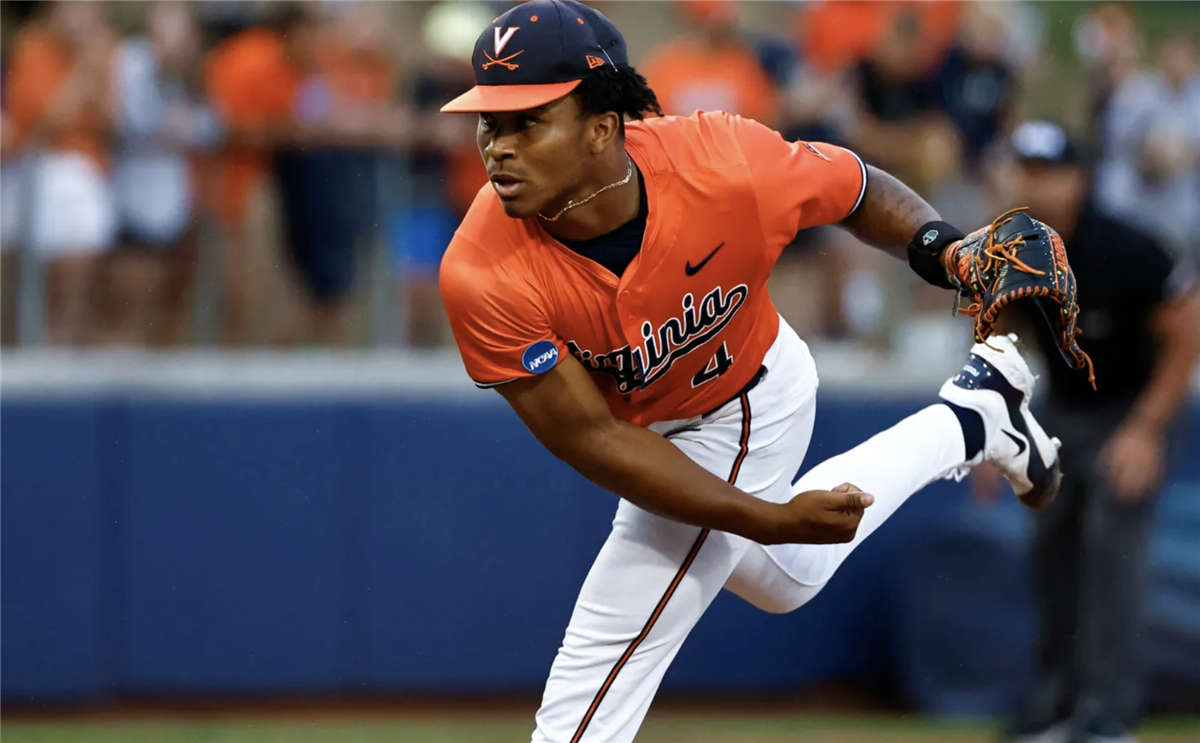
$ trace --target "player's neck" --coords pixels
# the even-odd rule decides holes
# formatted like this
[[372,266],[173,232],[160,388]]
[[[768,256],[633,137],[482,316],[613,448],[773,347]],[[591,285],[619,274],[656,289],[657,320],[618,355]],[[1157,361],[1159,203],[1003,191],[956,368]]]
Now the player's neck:
[[[552,237],[571,241],[588,240],[611,232],[638,216],[642,184],[639,171],[635,167],[628,183],[614,188],[597,196],[587,203],[566,211],[555,221],[539,219],[540,224]],[[578,202],[603,188],[624,178],[632,161],[626,159],[624,149],[619,152],[620,160],[615,160],[598,173],[598,177],[589,181],[568,197]]]

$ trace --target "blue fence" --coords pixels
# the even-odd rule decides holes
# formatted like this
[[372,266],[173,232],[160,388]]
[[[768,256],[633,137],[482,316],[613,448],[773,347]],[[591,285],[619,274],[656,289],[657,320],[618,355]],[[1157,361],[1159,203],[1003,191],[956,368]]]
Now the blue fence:
[[[417,692],[489,693],[539,690],[562,635],[578,587],[609,528],[616,501],[546,454],[504,405],[477,402],[169,400],[98,395],[74,400],[5,399],[0,417],[2,520],[2,690],[5,701],[96,700],[138,693]],[[1013,501],[985,511],[969,503],[963,487],[944,482],[917,496],[855,555],[817,600],[790,616],[768,616],[724,594],[698,626],[668,676],[666,690],[731,693],[790,690],[832,677],[892,684],[927,711],[988,713],[1000,708],[1027,671],[1033,629],[1026,586],[1028,518]],[[1186,676],[1200,646],[1200,485],[1200,452],[1187,451],[1165,496],[1155,617],[1170,647],[1159,648],[1160,665]],[[807,466],[845,449],[919,408],[918,401],[854,401],[824,396]]]

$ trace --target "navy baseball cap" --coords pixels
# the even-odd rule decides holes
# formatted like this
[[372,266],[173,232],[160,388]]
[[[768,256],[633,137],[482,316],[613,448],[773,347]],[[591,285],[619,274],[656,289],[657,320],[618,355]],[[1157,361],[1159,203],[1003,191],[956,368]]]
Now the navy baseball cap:
[[512,8],[498,18],[479,37],[472,57],[476,86],[441,108],[443,113],[476,113],[526,110],[547,104],[569,94],[593,70],[606,65],[614,66],[628,64],[626,43],[618,29],[600,13],[575,0],[533,0]]

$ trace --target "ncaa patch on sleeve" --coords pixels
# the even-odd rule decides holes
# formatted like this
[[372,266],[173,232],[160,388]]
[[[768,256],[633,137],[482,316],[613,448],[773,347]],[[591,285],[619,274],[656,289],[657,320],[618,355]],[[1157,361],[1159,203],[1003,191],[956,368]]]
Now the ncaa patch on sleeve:
[[536,374],[545,373],[554,367],[559,359],[559,350],[553,342],[548,340],[543,340],[531,344],[524,352],[522,356],[522,364],[527,371]]

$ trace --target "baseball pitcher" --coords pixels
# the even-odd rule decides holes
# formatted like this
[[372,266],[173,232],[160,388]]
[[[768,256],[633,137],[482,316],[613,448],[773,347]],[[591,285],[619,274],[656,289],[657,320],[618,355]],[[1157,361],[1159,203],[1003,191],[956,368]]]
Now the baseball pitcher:
[[[769,612],[790,612],[814,598],[849,554],[912,495],[934,480],[963,474],[984,460],[997,464],[1026,505],[1041,507],[1053,497],[1060,477],[1056,445],[1028,411],[1034,378],[1009,337],[988,335],[1000,312],[1015,299],[1036,303],[1061,335],[1064,358],[1081,369],[1087,360],[1075,343],[1074,280],[1055,232],[1017,211],[968,236],[953,228],[907,186],[847,150],[823,143],[790,142],[758,122],[721,112],[699,112],[688,118],[662,116],[654,93],[629,63],[622,35],[603,15],[573,0],[533,0],[500,15],[479,37],[473,58],[477,85],[441,110],[478,115],[477,143],[490,176],[448,247],[439,275],[442,295],[466,369],[478,386],[497,389],[546,449],[621,499],[609,537],[584,583],[545,688],[532,739],[538,743],[613,743],[633,740],[668,666],[711,601],[724,588]],[[779,316],[767,292],[767,279],[782,250],[801,229],[834,224],[906,261],[926,281],[959,292],[976,318],[976,345],[961,372],[942,387],[939,401],[793,482],[811,438],[819,377],[807,346]]]

